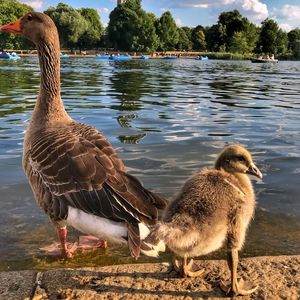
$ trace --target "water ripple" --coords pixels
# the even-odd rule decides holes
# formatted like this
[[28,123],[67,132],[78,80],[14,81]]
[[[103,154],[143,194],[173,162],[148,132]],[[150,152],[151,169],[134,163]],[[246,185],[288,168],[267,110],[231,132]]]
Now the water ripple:
[[[245,144],[253,153],[255,159],[265,175],[263,183],[254,182],[258,193],[258,206],[265,214],[270,222],[274,222],[275,215],[281,220],[293,216],[295,236],[300,229],[299,221],[300,215],[299,188],[300,144],[299,100],[300,88],[300,62],[282,62],[272,66],[259,65],[244,61],[214,61],[176,60],[172,61],[158,60],[118,62],[93,59],[70,59],[62,62],[61,78],[62,84],[62,95],[67,111],[77,120],[88,123],[101,130],[117,149],[131,173],[138,176],[146,185],[168,196],[173,196],[186,179],[199,167],[211,166],[218,152],[226,145],[233,142]],[[0,189],[5,188],[7,200],[0,202],[0,212],[5,211],[0,220],[0,228],[6,235],[0,235],[0,241],[11,238],[15,246],[19,246],[20,234],[9,231],[5,224],[14,224],[22,228],[26,224],[41,224],[46,219],[36,206],[28,189],[21,166],[23,136],[39,90],[39,67],[36,57],[13,62],[0,60]],[[261,237],[266,224],[259,217],[253,226],[255,233],[250,234],[250,243],[254,253],[270,253],[270,249],[257,250],[261,247],[252,243]],[[285,238],[284,226],[280,227],[270,240],[281,249],[278,253],[289,252],[280,241]],[[25,212],[9,218],[9,213],[16,209]],[[296,241],[290,236],[290,244],[299,252],[299,246],[292,244]],[[29,253],[35,253],[30,243],[22,241],[27,245]],[[11,248],[3,248],[1,255],[10,254]],[[32,226],[28,225],[24,232],[32,231]],[[20,260],[25,253],[19,250]],[[20,190],[19,185],[27,187]]]

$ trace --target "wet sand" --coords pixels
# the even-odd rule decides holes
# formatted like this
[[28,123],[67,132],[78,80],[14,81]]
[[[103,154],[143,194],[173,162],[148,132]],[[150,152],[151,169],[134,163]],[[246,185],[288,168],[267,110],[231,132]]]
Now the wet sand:
[[[0,299],[32,299],[36,300],[49,299],[152,299],[228,299],[219,288],[219,279],[228,279],[229,273],[225,260],[211,260],[209,261],[196,261],[199,266],[205,268],[204,276],[194,279],[182,279],[166,264],[140,264],[74,269],[59,269],[42,272],[32,271],[0,272]],[[293,300],[299,299],[300,293],[300,255],[293,256],[259,257],[242,259],[239,268],[239,276],[248,282],[258,285],[258,289],[251,296],[237,297],[237,299],[284,299]]]

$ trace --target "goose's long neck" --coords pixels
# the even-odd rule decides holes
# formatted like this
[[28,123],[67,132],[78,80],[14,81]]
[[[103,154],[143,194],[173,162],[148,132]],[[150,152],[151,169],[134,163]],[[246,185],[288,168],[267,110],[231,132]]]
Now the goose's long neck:
[[40,86],[40,90],[35,108],[34,110],[32,119],[41,122],[54,122],[65,118],[69,118],[65,110],[60,94],[60,52],[59,41],[58,37],[57,32],[53,32],[49,38],[40,41],[37,47],[40,66],[41,71]]

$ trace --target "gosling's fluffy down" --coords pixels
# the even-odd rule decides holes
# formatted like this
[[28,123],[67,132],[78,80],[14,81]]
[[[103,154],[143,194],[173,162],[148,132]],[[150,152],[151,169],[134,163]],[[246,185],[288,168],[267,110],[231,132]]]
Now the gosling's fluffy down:
[[158,229],[158,237],[163,240],[173,252],[182,257],[193,257],[207,254],[221,247],[226,239],[230,248],[241,249],[245,239],[246,230],[254,212],[255,206],[255,197],[252,185],[247,175],[247,172],[262,178],[262,176],[260,172],[253,163],[251,155],[246,149],[239,145],[231,145],[224,150],[219,156],[215,164],[215,170],[203,169],[194,174],[184,185],[181,191],[174,201],[170,203],[165,212],[163,222]]

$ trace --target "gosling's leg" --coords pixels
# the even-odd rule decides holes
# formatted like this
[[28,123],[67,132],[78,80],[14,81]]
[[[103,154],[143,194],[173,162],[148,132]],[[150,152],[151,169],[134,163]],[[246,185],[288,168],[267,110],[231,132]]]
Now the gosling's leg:
[[193,271],[193,267],[194,263],[192,258],[187,264],[187,257],[185,254],[182,262],[176,259],[175,260],[174,266],[176,271],[182,274],[183,277],[197,277],[203,274],[204,270],[205,269],[199,269],[195,271]]
[[220,284],[221,289],[227,294],[231,292],[234,296],[241,295],[248,295],[254,292],[259,287],[257,286],[253,287],[248,285],[242,280],[241,279],[238,283],[237,277],[238,255],[238,250],[236,249],[231,249],[231,250],[227,252],[227,262],[231,272],[231,283],[229,284],[226,282],[221,281]]

